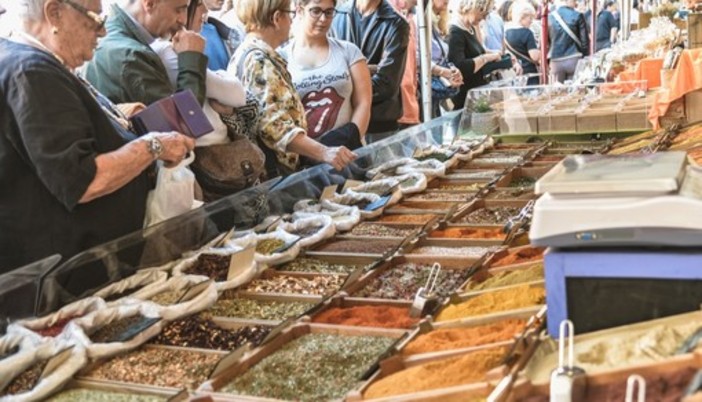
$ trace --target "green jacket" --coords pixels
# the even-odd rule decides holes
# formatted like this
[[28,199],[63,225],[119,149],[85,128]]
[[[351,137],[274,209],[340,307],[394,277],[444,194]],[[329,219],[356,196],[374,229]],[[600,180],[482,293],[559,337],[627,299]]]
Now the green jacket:
[[107,35],[100,41],[93,59],[88,64],[85,70],[86,78],[103,94],[116,103],[141,102],[148,105],[181,90],[191,89],[202,105],[205,98],[206,69],[208,60],[204,54],[196,52],[181,52],[178,56],[177,88],[174,88],[169,79],[165,66],[157,54],[149,46],[151,39],[144,34],[127,13],[114,4],[112,14],[106,25]]

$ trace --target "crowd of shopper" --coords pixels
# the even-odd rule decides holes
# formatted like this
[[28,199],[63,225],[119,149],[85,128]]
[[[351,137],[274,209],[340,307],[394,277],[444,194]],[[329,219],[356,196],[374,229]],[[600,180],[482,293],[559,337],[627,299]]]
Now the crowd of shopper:
[[[0,191],[0,272],[59,252],[65,259],[90,247],[141,228],[157,159],[166,168],[179,163],[189,154],[205,148],[236,143],[242,133],[261,154],[265,156],[265,171],[255,178],[287,175],[308,165],[326,163],[341,171],[356,158],[354,150],[366,143],[366,133],[388,135],[420,121],[418,25],[414,0],[349,0],[341,5],[332,0],[234,0],[123,0],[109,6],[100,0],[12,0],[3,3],[18,23],[0,39],[0,185],[12,191]],[[432,87],[437,84],[432,113],[436,117],[441,109],[462,108],[468,90],[487,83],[495,66],[533,75],[528,84],[538,83],[539,5],[525,0],[503,0],[497,7],[492,0],[459,0],[450,8],[447,0],[432,1],[431,48]],[[183,90],[192,91],[215,130],[196,141],[177,132],[137,134],[129,118],[151,104]],[[588,54],[589,40],[584,15],[575,9],[575,0],[564,0],[550,15],[550,69],[561,81],[571,77],[578,59]],[[615,8],[608,2],[601,23],[605,32],[597,36],[598,48],[616,40]],[[247,128],[233,120],[249,104],[256,112],[255,124]]]

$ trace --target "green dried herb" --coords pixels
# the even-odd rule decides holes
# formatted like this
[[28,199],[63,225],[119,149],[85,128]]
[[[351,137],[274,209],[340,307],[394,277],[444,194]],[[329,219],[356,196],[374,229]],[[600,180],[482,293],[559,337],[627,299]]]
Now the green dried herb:
[[375,223],[363,222],[356,226],[349,234],[353,236],[380,237],[400,237],[404,238],[416,231],[419,226],[415,227],[394,227]]
[[258,242],[256,246],[256,253],[267,255],[271,254],[282,247],[286,244],[284,240],[278,239],[265,239]]
[[255,319],[281,321],[291,317],[299,315],[311,308],[315,303],[250,299],[244,298],[239,298],[234,295],[228,297],[226,293],[207,312],[214,316],[232,317],[246,319]]
[[174,304],[179,301],[182,296],[186,293],[187,289],[183,289],[181,290],[177,290],[165,291],[157,294],[150,298],[149,300],[160,305],[170,305]]
[[328,273],[335,274],[349,274],[357,270],[361,265],[343,264],[337,264],[316,258],[306,257],[302,257],[294,260],[294,261],[275,267],[275,269],[279,271],[302,272]]
[[139,394],[133,393],[123,393],[93,389],[72,389],[62,392],[49,399],[48,402],[165,402],[167,398],[154,395]]
[[[428,278],[432,266],[421,264],[407,263],[394,266],[383,272],[373,279],[364,287],[353,295],[357,297],[366,297],[387,299],[408,300],[412,300],[421,286],[424,286]],[[445,297],[449,295],[467,280],[470,275],[470,270],[449,270],[443,269],[439,274],[436,284],[435,293],[441,297]]]
[[248,395],[289,400],[311,401],[328,400],[343,398],[346,393],[356,386],[363,372],[395,341],[391,338],[364,336],[344,336],[320,333],[306,335],[288,343],[279,350],[267,357],[223,388],[222,392],[240,395]]
[[275,275],[268,279],[257,279],[251,282],[241,290],[245,291],[269,293],[299,294],[318,295],[323,295],[336,292],[343,284],[346,278],[345,276],[337,275],[323,275],[312,277],[299,277],[284,275]]

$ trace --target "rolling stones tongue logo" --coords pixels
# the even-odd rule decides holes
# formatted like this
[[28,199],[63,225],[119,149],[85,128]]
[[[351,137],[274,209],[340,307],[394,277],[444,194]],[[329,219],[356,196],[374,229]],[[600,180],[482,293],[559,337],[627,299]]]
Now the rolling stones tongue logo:
[[344,100],[333,87],[327,87],[319,91],[313,91],[306,94],[302,100],[305,111],[308,124],[308,136],[314,138],[320,136],[333,128]]

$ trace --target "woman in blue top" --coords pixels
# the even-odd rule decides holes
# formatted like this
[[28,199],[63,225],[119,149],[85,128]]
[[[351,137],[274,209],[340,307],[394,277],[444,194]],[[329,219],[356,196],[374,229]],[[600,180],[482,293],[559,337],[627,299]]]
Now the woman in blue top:
[[507,25],[505,35],[505,49],[519,60],[524,75],[531,75],[526,83],[529,85],[537,85],[539,82],[539,77],[537,76],[540,53],[537,46],[534,34],[530,27],[536,15],[536,12],[533,6],[525,1],[519,1],[513,4],[511,13],[512,21]]

